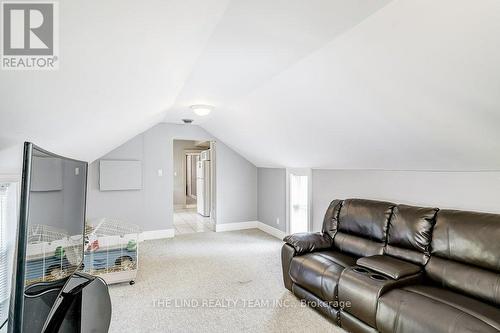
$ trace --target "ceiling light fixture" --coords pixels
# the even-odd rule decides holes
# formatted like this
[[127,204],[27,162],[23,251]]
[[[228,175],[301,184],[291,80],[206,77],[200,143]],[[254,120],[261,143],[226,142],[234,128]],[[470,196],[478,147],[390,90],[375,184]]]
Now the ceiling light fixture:
[[212,106],[204,105],[192,105],[191,108],[194,112],[196,114],[200,116],[205,116],[209,114],[212,110],[213,108]]

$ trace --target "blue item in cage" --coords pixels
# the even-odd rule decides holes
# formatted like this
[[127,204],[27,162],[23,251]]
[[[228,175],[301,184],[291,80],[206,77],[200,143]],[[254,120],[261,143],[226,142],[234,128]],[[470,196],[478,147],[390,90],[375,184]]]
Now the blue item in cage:
[[125,260],[129,260],[132,264],[136,264],[137,253],[136,248],[131,251],[125,248],[112,249],[110,250],[104,248],[94,251],[85,253],[84,258],[84,271],[106,269],[112,268],[121,265]]
[[26,272],[25,279],[30,281],[33,280],[43,279],[46,276],[50,275],[52,271],[57,270],[63,270],[71,266],[65,255],[61,258],[60,256],[55,255],[32,260],[28,260],[26,264]]

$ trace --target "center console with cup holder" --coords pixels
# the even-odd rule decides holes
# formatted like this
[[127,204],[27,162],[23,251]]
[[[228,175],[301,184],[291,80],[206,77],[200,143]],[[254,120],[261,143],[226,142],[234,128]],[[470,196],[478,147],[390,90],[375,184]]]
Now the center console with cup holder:
[[[418,283],[422,276],[420,267],[419,266],[386,256],[382,255],[358,259],[356,266],[344,269],[340,277],[338,292],[338,297],[341,302],[349,302],[349,306],[344,307],[340,314],[340,320],[343,324],[344,328],[349,331],[355,331],[359,324],[351,328],[352,315],[372,327],[376,327],[376,313],[379,297],[387,291],[395,288]],[[400,264],[400,269],[397,269],[397,264]],[[388,262],[385,266],[384,260]],[[378,267],[377,263],[382,263]],[[389,270],[387,266],[392,267]]]

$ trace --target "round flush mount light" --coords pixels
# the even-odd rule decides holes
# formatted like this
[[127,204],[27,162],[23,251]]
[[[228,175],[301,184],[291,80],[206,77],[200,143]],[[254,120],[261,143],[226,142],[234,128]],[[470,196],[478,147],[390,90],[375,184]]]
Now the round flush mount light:
[[204,105],[192,105],[191,108],[194,112],[196,114],[200,116],[205,116],[209,114],[213,109],[213,107],[212,106]]

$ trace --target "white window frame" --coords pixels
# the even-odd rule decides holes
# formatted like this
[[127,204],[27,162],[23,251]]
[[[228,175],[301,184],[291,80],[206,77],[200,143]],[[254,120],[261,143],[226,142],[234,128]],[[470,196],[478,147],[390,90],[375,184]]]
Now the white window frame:
[[[7,225],[7,231],[10,237],[9,237],[7,245],[11,248],[9,258],[7,258],[7,262],[8,266],[6,271],[8,280],[6,284],[8,289],[10,289],[11,279],[14,267],[13,268],[17,233],[17,228],[19,209],[20,190],[21,186],[20,176],[14,175],[0,175],[0,184],[4,184],[7,183],[11,186],[15,187],[15,198],[14,198],[16,207],[14,209],[14,216],[12,216],[12,220],[14,221],[13,225]],[[1,270],[5,272],[3,266]],[[9,302],[9,297],[7,297],[7,301]],[[0,325],[4,324],[0,321]],[[7,292],[10,294],[10,291]]]
[[290,222],[290,214],[291,216],[290,209],[291,209],[290,202],[290,176],[291,174],[303,176],[308,176],[308,203],[307,212],[308,210],[307,219],[308,217],[307,226],[307,232],[312,232],[312,168],[287,168],[286,171],[286,233],[290,234],[291,227]]

